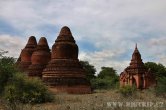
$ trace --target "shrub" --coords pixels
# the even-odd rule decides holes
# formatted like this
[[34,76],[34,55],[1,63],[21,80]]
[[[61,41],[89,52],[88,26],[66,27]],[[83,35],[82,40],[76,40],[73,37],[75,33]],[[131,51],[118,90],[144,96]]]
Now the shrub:
[[99,78],[95,78],[97,79],[92,79],[91,81],[91,85],[93,89],[107,89],[109,85],[108,80],[101,79]]
[[3,92],[4,88],[8,81],[12,78],[14,73],[17,71],[14,66],[14,62],[15,62],[14,58],[10,57],[1,57],[0,60],[0,96],[2,92]]
[[114,89],[118,84],[117,79],[115,78],[107,78],[101,79],[103,78],[96,78],[91,80],[91,85],[93,89]]
[[100,68],[102,69],[96,78],[95,78],[91,80],[91,84],[93,89],[115,89],[118,85],[119,81],[119,77],[116,73],[116,69],[115,71],[114,68],[110,67],[104,67]]
[[19,102],[26,103],[39,103],[51,101],[53,98],[51,94],[48,91],[46,87],[42,82],[41,80],[34,78],[30,78],[26,76],[22,73],[19,73],[15,66],[15,59],[11,57],[7,57],[3,56],[0,52],[0,96],[4,98],[5,99],[7,99],[9,103]]
[[116,70],[112,67],[101,67],[101,70],[98,75],[98,78],[100,78],[104,79],[108,77],[113,78],[118,76]]
[[158,81],[157,86],[155,90],[156,95],[161,96],[162,96],[166,97],[166,77],[161,77],[163,78],[159,78]]
[[128,96],[132,96],[136,90],[136,87],[134,86],[127,85],[122,87],[121,88],[120,86],[119,91],[122,95],[122,96],[127,97]]
[[29,78],[26,76],[22,74],[18,73],[17,72],[5,88],[4,96],[10,103],[17,102],[17,101],[23,103],[40,103],[52,101],[53,99],[52,95],[49,93],[46,87],[39,79],[33,78]]

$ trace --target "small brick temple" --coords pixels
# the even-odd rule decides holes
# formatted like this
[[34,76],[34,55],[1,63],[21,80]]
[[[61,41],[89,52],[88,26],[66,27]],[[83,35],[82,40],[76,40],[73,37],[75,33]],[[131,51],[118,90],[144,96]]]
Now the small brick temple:
[[120,86],[122,87],[126,85],[135,86],[136,86],[137,89],[145,89],[151,87],[149,86],[153,86],[157,84],[156,83],[155,77],[151,71],[149,70],[151,69],[146,69],[143,62],[142,63],[141,55],[137,47],[137,43],[134,51],[135,52],[133,52],[131,61],[129,66],[126,68],[124,70],[120,75]]

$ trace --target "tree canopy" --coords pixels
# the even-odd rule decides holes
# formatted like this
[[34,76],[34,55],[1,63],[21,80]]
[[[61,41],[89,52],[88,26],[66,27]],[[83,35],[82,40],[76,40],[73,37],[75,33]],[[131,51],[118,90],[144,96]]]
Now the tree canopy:
[[150,68],[153,73],[154,73],[157,78],[162,77],[164,77],[162,76],[166,77],[166,68],[163,64],[159,63],[158,64],[154,62],[147,62],[146,61],[145,66],[148,70]]
[[119,83],[119,77],[116,72],[116,70],[112,67],[102,67],[100,72],[99,73],[96,78],[91,80],[92,88],[95,89],[113,89],[117,87]]
[[86,61],[80,61],[81,64],[86,72],[86,76],[88,80],[90,80],[96,77],[95,75],[96,71],[95,67],[92,65],[88,63],[90,62]]
[[112,67],[101,67],[101,71],[99,72],[98,77],[103,79],[104,78],[108,78],[106,77],[112,78],[117,77],[117,75],[116,70]]
[[156,95],[163,96],[161,97],[166,97],[166,67],[163,65],[159,63],[158,64],[154,62],[149,62],[145,63],[146,68],[150,68],[153,73],[155,74],[157,81],[157,86],[155,90]]

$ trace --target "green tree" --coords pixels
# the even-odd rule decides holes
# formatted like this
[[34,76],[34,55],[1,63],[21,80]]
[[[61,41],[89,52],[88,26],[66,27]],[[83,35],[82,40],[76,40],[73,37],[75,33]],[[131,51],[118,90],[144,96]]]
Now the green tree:
[[15,61],[14,58],[10,57],[1,56],[0,59],[0,95],[3,91],[5,86],[8,82],[13,76],[16,71],[17,71],[15,67],[14,66]]
[[157,86],[155,90],[156,94],[156,95],[161,96],[166,98],[166,77],[162,77],[158,79]]
[[91,84],[93,89],[113,89],[117,87],[119,82],[119,77],[116,73],[116,70],[111,67],[102,67],[101,70],[98,75],[97,78],[91,80]]
[[156,86],[155,91],[156,95],[160,96],[164,97],[162,96],[166,97],[166,67],[163,65],[159,63],[160,64],[158,64],[154,62],[148,62],[146,63],[145,64],[146,68],[150,68],[153,73],[156,77],[157,81],[157,88]]
[[11,103],[17,102],[20,103],[18,102],[25,103],[40,103],[52,101],[53,97],[50,93],[47,88],[43,83],[42,81],[36,78],[30,78],[27,76],[21,73],[15,73],[14,77],[11,79],[5,87],[4,98],[6,99]]
[[102,67],[101,70],[98,75],[98,78],[103,78],[101,79],[108,78],[113,78],[119,76],[116,74],[116,70],[114,68],[110,67]]
[[89,81],[92,79],[93,79],[97,76],[95,76],[96,70],[94,66],[88,63],[90,62],[86,61],[80,61],[81,64],[86,72],[86,76]]
[[51,94],[49,93],[47,88],[46,87],[42,82],[42,81],[38,79],[30,78],[27,76],[26,76],[18,71],[15,66],[15,59],[12,57],[7,57],[2,55],[2,53],[0,53],[1,54],[0,59],[0,95],[1,99],[2,97],[8,101],[12,104],[15,102],[28,103],[40,103],[50,101],[52,100]]
[[160,64],[158,64],[154,62],[147,62],[146,61],[145,66],[148,70],[150,67],[151,70],[157,78],[157,79],[164,76],[165,78],[166,76],[166,70],[165,66],[159,63]]
[[111,81],[111,80],[104,79],[98,78],[94,78],[96,79],[92,79],[91,82],[92,89],[109,89],[113,86],[109,85],[112,84]]
[[104,79],[98,78],[94,78],[96,79],[92,79],[91,82],[92,89],[114,89],[119,87],[119,83],[118,78],[108,78]]

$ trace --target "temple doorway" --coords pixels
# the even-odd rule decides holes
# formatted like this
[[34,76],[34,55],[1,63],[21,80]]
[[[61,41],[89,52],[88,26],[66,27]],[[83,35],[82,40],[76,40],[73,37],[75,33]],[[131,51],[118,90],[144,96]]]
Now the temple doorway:
[[132,85],[133,87],[137,87],[136,81],[134,77],[132,77]]
[[143,89],[144,83],[144,79],[142,75],[140,78],[140,89]]

